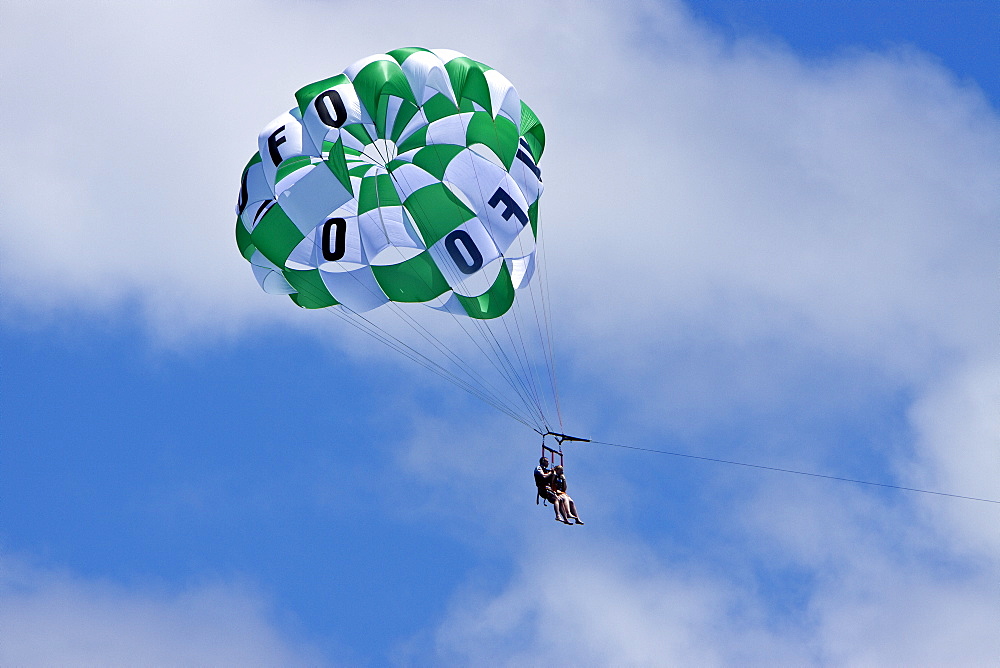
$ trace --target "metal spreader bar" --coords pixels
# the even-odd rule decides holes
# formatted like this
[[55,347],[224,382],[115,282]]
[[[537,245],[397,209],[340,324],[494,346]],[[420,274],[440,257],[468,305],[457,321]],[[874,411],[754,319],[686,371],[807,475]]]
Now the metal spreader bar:
[[591,440],[585,438],[570,436],[565,434],[548,431],[550,432],[543,434],[543,440],[545,436],[552,436],[561,444],[566,441],[585,442],[591,442]]

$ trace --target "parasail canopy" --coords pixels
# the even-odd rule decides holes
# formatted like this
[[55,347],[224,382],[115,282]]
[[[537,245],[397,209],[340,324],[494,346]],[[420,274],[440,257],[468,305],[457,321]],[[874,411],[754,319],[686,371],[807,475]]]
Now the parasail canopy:
[[[300,308],[332,310],[457,383],[542,433],[549,431],[548,411],[558,407],[548,328],[548,303],[538,281],[539,200],[543,187],[539,166],[546,140],[542,124],[504,75],[453,50],[404,48],[358,60],[341,74],[307,85],[295,93],[297,105],[268,124],[258,136],[258,150],[243,171],[237,208],[236,242],[265,293],[288,295]],[[456,353],[424,318],[415,318],[405,309],[417,304],[444,312],[471,338],[498,377],[491,380],[467,353]],[[437,352],[422,352],[410,341],[387,333],[363,314],[385,308],[394,310],[427,340],[430,333]]]

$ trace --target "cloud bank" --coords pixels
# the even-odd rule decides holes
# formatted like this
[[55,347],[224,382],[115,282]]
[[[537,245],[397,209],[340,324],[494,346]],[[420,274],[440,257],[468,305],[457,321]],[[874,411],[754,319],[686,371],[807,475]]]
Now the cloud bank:
[[313,649],[287,637],[271,622],[269,607],[257,592],[242,586],[221,584],[188,587],[178,591],[163,591],[156,588],[126,587],[113,583],[85,579],[61,572],[37,568],[5,556],[0,564],[0,628],[4,629],[0,649],[0,662],[5,665],[38,666],[218,665],[223,666],[268,665],[318,665],[322,657]]
[[[368,24],[367,7],[341,4],[176,4],[152,7],[101,5],[80,13],[55,4],[8,6],[0,33],[0,66],[6,91],[0,109],[19,129],[0,136],[6,160],[0,167],[0,264],[5,322],[139,309],[154,336],[191,344],[205,337],[239,336],[273,323],[313,326],[285,301],[260,294],[232,240],[232,207],[240,170],[263,123],[290,106],[297,87],[335,72],[362,55],[410,44],[447,45],[501,68],[541,116],[549,132],[542,205],[567,406],[576,424],[655,446],[665,437],[700,452],[821,471],[872,464],[904,484],[995,498],[1000,472],[996,325],[1000,311],[996,281],[1000,210],[1000,119],[980,94],[917,51],[857,52],[808,63],[773,42],[724,42],[671,3],[638,3],[612,11],[597,3],[531,3],[478,6],[387,3],[377,31],[343,31],[300,48],[302,25]],[[705,530],[720,538],[695,560],[662,520],[632,534],[610,528],[627,505],[658,501],[651,490],[598,511],[589,537],[557,540],[499,517],[506,503],[476,507],[497,526],[484,533],[514,564],[508,580],[458,591],[449,614],[400,656],[498,665],[828,664],[980,665],[999,656],[1000,545],[993,508],[760,479],[744,485],[720,475],[726,506]],[[25,639],[4,662],[45,663],[84,654],[47,655],[35,644],[60,604],[96,638],[144,637],[153,663],[175,661],[174,638],[192,636],[186,659],[288,664],[306,656],[282,643],[255,611],[225,627],[241,654],[219,654],[197,622],[245,606],[239,594],[204,589],[174,599],[58,582],[32,585],[30,597],[7,592]],[[446,485],[428,462],[436,452],[417,439],[402,464],[431,487]],[[433,495],[413,512],[440,517],[449,512]],[[500,454],[495,485],[518,464]],[[847,428],[861,431],[867,446],[844,446]],[[429,438],[441,439],[449,427],[432,423]],[[584,478],[583,497],[597,498],[597,487]]]

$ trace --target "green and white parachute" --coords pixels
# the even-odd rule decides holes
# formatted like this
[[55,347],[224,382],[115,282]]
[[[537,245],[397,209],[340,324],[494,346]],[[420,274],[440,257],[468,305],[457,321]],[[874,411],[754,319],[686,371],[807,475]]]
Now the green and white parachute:
[[541,123],[507,79],[497,71],[453,51],[408,48],[360,60],[335,77],[306,86],[296,93],[297,106],[268,124],[259,137],[259,151],[244,170],[238,210],[237,242],[266,293],[289,294],[300,307],[319,308],[341,303],[359,313],[389,302],[420,302],[475,318],[490,319],[504,314],[512,304],[515,290],[531,280],[537,228],[537,207],[542,188],[538,163],[545,143]]
[[[452,50],[404,48],[358,60],[341,74],[303,87],[295,95],[297,106],[270,122],[258,136],[258,151],[243,171],[237,210],[236,242],[265,293],[288,295],[299,307],[328,308],[358,317],[377,308],[419,303],[481,324],[471,328],[495,354],[485,353],[520,397],[514,404],[534,404],[532,426],[548,430],[536,377],[524,351],[526,338],[481,326],[510,312],[520,291],[532,285],[537,263],[538,203],[543,188],[538,163],[546,143],[543,126],[506,77],[495,70]],[[494,387],[465,370],[462,380],[498,401]],[[550,346],[539,297],[532,305],[543,348]]]

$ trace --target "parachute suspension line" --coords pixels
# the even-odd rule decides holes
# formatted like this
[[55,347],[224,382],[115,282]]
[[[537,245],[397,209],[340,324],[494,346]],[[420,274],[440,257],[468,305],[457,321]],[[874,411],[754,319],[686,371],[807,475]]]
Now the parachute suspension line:
[[544,232],[544,227],[538,224],[538,246],[541,262],[539,262],[539,290],[542,306],[546,334],[544,338],[547,345],[546,356],[546,361],[550,376],[558,421],[561,429],[563,429],[563,420],[560,403],[557,378],[555,357],[553,349],[553,329],[551,320],[550,297],[547,263],[544,258],[545,249]]
[[[545,417],[544,412],[545,405],[541,396],[539,389],[540,384],[535,370],[527,356],[527,347],[518,314],[519,309],[514,311],[513,323],[518,334],[518,338],[521,343],[524,350],[524,367],[526,367],[531,386],[536,403],[539,407],[540,412],[542,413],[543,427],[548,428],[548,421]],[[529,296],[531,294],[529,289]]]
[[[522,368],[522,373],[519,374],[508,354],[505,346],[501,343],[494,330],[493,324],[488,320],[475,319],[474,325],[482,338],[487,341],[501,363],[507,370],[506,376],[513,387],[516,382],[515,390],[529,409],[536,413],[543,428],[546,421],[537,396],[537,392],[533,393],[529,388],[526,380],[530,380],[518,351],[525,348],[522,340],[520,347],[514,343],[504,316],[500,318],[508,332],[508,338],[511,342],[511,346]],[[465,278],[450,271],[450,278],[460,284],[465,285]],[[487,199],[473,164],[475,179],[482,198]],[[443,171],[445,166],[438,155],[439,165]],[[494,230],[490,229],[491,235]]]
[[424,358],[413,354],[373,331],[366,328],[345,314],[335,310],[330,310],[331,315],[335,314],[347,323],[374,338],[403,356],[446,379],[453,383],[457,386],[514,419],[530,427],[526,422],[497,402],[492,400],[486,395],[465,383],[450,373]]
[[594,440],[589,442],[596,444],[666,455],[746,467],[771,471],[853,483],[925,494],[941,496],[995,504],[1000,504],[1000,500],[962,495],[890,484],[796,470],[782,468],[736,461],[654,449]]
[[[535,408],[540,418],[543,428],[546,422],[540,399],[531,374],[525,360],[521,356],[520,352],[525,348],[524,340],[519,335],[520,343],[520,348],[515,342],[506,318],[502,317],[497,320],[501,320],[512,348],[522,372],[519,376],[508,357],[508,363],[520,382],[526,394],[533,400]],[[517,310],[513,305],[510,311],[514,319],[515,326],[517,326]],[[495,339],[496,335],[488,323],[484,323]],[[503,346],[498,340],[498,346],[503,351]]]
[[539,420],[539,426],[544,426],[544,418],[538,405],[533,399],[523,377],[519,375],[503,345],[497,337],[490,322],[486,320],[473,319],[473,325],[497,356],[506,371],[505,376],[511,384],[525,405]]
[[[390,301],[390,308],[402,318],[408,321],[415,330],[421,331],[425,334],[424,338],[430,337],[434,339],[440,351],[451,358],[456,365],[471,375],[473,373],[479,378],[481,382],[496,391],[488,382],[469,365],[462,362],[461,358],[430,332],[408,314],[397,304]],[[497,364],[492,360],[466,328],[462,321],[453,312],[445,310],[452,319],[473,343],[491,362],[521,399],[529,413],[533,412],[531,407],[518,389]],[[421,277],[419,278],[427,285],[427,280]],[[390,173],[390,177],[395,181],[395,176]],[[380,196],[376,190],[376,197]]]
[[[557,409],[557,414],[561,423],[561,412],[558,406],[558,395],[550,361],[552,355],[551,342],[547,326],[544,333],[538,319],[537,307],[533,286],[529,285],[528,290],[531,300],[545,364],[549,373],[553,399]],[[542,408],[544,404],[540,398],[538,389],[539,383],[534,369],[529,361],[525,374],[533,390],[533,395],[542,413],[543,424],[547,425]],[[528,348],[520,322],[519,308],[514,307],[513,318],[514,322],[522,348],[527,352]],[[482,184],[476,171],[475,176],[482,200],[485,201],[489,193],[483,191]],[[496,141],[500,145],[501,139],[494,123],[493,129]],[[525,255],[520,236],[516,239],[523,258]],[[536,257],[541,258],[541,246],[537,244]],[[523,370],[525,365],[521,365]]]
[[[441,369],[447,373],[447,378],[451,379],[465,389],[476,396],[493,406],[512,416],[517,413],[514,407],[503,401],[493,386],[480,377],[479,387],[470,384],[459,378],[453,373],[448,371],[422,353],[401,341],[376,324],[356,312],[352,311],[347,307],[340,304],[356,318],[363,321],[379,331],[385,337],[389,337],[399,345],[414,353],[410,355],[403,354],[413,359],[413,355],[416,355],[425,360],[430,364],[437,368]],[[423,334],[427,331],[417,324],[406,321],[407,314],[400,314],[401,318],[413,327],[413,329],[432,345],[434,344]],[[471,376],[469,369],[451,359],[458,369]],[[451,353],[446,347],[442,348],[435,347],[441,352],[446,353]],[[522,414],[520,421],[530,427]],[[399,350],[398,346],[393,348]],[[392,310],[396,312],[397,308]],[[430,338],[434,338],[432,334]],[[329,307],[332,309],[336,307]]]
[[544,429],[547,422],[543,404],[539,394],[536,381],[525,353],[524,357],[519,351],[525,348],[524,340],[521,335],[516,306],[511,312],[514,328],[517,332],[520,346],[514,342],[515,338],[507,321],[502,321],[507,338],[510,342],[521,370],[523,381],[535,405]]
[[[537,405],[533,405],[522,380],[517,374],[510,361],[509,357],[493,333],[489,325],[474,318],[472,324],[476,329],[480,336],[488,345],[496,357],[497,362],[495,366],[504,378],[513,389],[527,410],[534,415],[538,413]],[[467,332],[470,337],[475,340],[471,333]]]
[[[518,377],[526,391],[533,400],[544,429],[548,422],[545,416],[544,405],[539,394],[536,375],[528,358],[528,350],[519,321],[519,303],[516,298],[510,312],[517,332],[519,345],[515,343],[513,335],[505,317],[499,318],[503,324],[515,356],[521,369],[521,373]],[[480,196],[481,201],[485,202],[491,195],[485,191],[474,162],[472,162],[473,174]],[[489,226],[491,237],[495,233],[488,218],[484,222]],[[493,127],[495,139],[500,143],[500,138],[494,123]],[[468,132],[468,122],[463,117],[463,124]],[[486,327],[493,333],[491,325],[487,322]],[[516,239],[520,246],[520,235]]]
[[[456,355],[444,344],[393,302],[388,302],[393,312],[431,345],[468,376],[473,384],[479,384],[478,390],[481,394],[491,396],[489,401],[483,396],[479,397],[494,406],[504,405],[509,412],[517,412],[502,400],[496,389]],[[343,304],[339,304],[342,308],[350,312],[357,318],[365,321],[371,327],[378,329],[384,337],[390,337],[398,346],[402,346],[424,359],[427,363],[432,364],[451,376],[452,383],[460,379],[423,354],[393,336],[380,327]],[[370,293],[374,295],[374,291],[352,275],[355,281]],[[525,424],[523,414],[519,421]],[[330,311],[342,316],[341,312]],[[390,346],[398,351],[398,347]],[[412,359],[412,356],[402,353]],[[469,388],[462,387],[469,392]],[[478,376],[478,380],[472,376]]]
[[[529,413],[539,413],[541,420],[540,425],[544,425],[544,417],[540,413],[537,402],[532,402],[530,394],[511,363],[509,358],[489,326],[484,324],[478,319],[472,318],[472,324],[489,346],[493,352],[492,356],[485,350],[457,316],[447,309],[442,309],[448,313],[456,323],[511,387],[524,405]],[[464,284],[464,278],[453,274],[448,277],[460,284]],[[391,173],[391,177],[395,182],[398,175]]]
[[497,350],[487,336],[483,333],[479,324],[475,319],[471,319],[475,327],[479,328],[480,335],[493,350],[494,357],[485,351],[460,318],[450,311],[444,309],[452,318],[456,324],[494,367],[501,376],[510,386],[523,404],[529,414],[534,412],[529,402],[525,399],[524,394],[518,387],[515,381],[516,375],[513,380],[510,373],[504,366],[502,358],[501,360],[502,349]]
[[[544,427],[547,422],[545,418],[543,405],[538,390],[537,384],[528,359],[527,360],[528,347],[522,334],[519,319],[520,303],[516,299],[509,310],[510,318],[503,316],[497,319],[503,327],[520,370],[518,377],[525,391],[532,399]],[[517,333],[517,341],[516,343],[508,319],[512,319]],[[492,323],[486,322],[486,326],[496,339],[496,334],[493,330]],[[508,362],[512,368],[513,370],[513,362]],[[503,345],[498,343],[503,350]]]
[[493,384],[488,381],[471,366],[463,361],[461,357],[453,351],[410,315],[397,305],[393,304],[390,308],[426,339],[440,351],[460,369],[470,376],[475,376],[484,387],[489,388],[499,401],[501,394]]
[[[503,403],[499,398],[500,393],[470,365],[466,363],[445,344],[411,316],[395,302],[388,301],[389,309],[396,314],[433,347],[437,350],[471,378],[474,374],[478,379],[472,380],[483,386],[483,390],[490,388],[494,394],[494,400]],[[481,351],[486,354],[472,336],[471,337],[455,314],[448,311],[451,317]],[[360,282],[355,276],[360,285],[374,295],[376,294],[374,290]],[[377,201],[381,204],[380,198],[381,194],[376,187]],[[387,172],[395,182],[395,174]],[[513,407],[506,404],[510,410],[514,411]],[[528,414],[532,412],[527,404]],[[427,284],[426,280],[421,277],[422,281]],[[369,133],[369,138],[375,141]]]
[[[539,318],[535,294],[535,286],[529,283],[528,290],[531,300],[533,313],[541,347],[543,358],[549,378],[553,401],[555,405],[558,420],[561,428],[562,422],[561,409],[559,405],[558,388],[555,380],[554,361],[552,346],[550,321],[547,315],[544,292],[547,287],[540,280],[535,283],[539,286],[539,297],[542,301],[543,313],[545,313],[544,328]],[[544,249],[540,237],[534,245],[535,265],[544,265]],[[527,352],[517,313],[514,320],[523,346]],[[536,399],[538,399],[537,388],[538,382],[534,371],[534,367],[529,365],[533,387],[536,387]],[[502,142],[494,122],[493,129],[497,145]],[[526,257],[520,235],[517,240],[522,257]],[[486,199],[477,172],[477,183],[479,187],[481,196]],[[542,228],[538,225],[538,236],[542,235]]]
[[[406,344],[400,341],[363,317],[356,313],[351,312],[358,320],[352,319],[348,314],[329,306],[326,310],[332,315],[335,315],[357,329],[367,334],[408,359],[433,372],[500,411],[531,428],[529,424],[520,416],[495,398],[462,380],[449,371]],[[370,327],[365,327],[362,322],[366,323]]]
[[[519,332],[519,338],[530,341],[534,340],[534,333],[538,334],[537,348],[540,353],[541,363],[548,367],[547,352],[545,340],[539,327],[536,301],[533,286],[529,285],[527,289],[529,299],[522,304],[521,313],[515,320],[515,324]],[[554,401],[554,388],[549,384],[549,392],[545,392],[545,387],[542,376],[544,372],[538,368],[538,364],[529,364],[529,368],[539,402],[551,416],[551,408]],[[547,418],[544,426],[547,431],[550,427],[550,422]],[[531,303],[531,311],[528,311],[528,301]],[[534,320],[534,332],[531,325]],[[549,399],[550,395],[552,399],[550,403]],[[523,326],[520,320],[524,321]]]
[[396,338],[378,326],[354,311],[347,310],[359,320],[368,324],[372,329],[368,329],[341,311],[336,310],[336,305],[323,309],[329,313],[336,316],[396,351],[405,357],[444,378],[489,405],[529,428],[534,428],[527,420],[497,398],[469,384],[421,353]]
[[[496,397],[480,388],[475,387],[397,338],[366,318],[341,303],[322,310],[341,319],[412,361],[435,373],[529,428],[535,429],[525,418]],[[338,306],[349,312],[356,320],[337,308]],[[312,293],[313,298],[320,298],[319,293]],[[361,322],[367,323],[367,329]],[[306,289],[305,294],[311,294]]]
[[[555,408],[560,427],[562,430],[562,419],[557,388],[554,373],[554,361],[552,353],[552,342],[547,320],[539,318],[538,305],[535,294],[536,285],[539,293],[539,298],[542,302],[543,315],[544,319],[545,304],[542,289],[542,278],[541,274],[535,286],[531,285],[528,286],[536,328],[551,389]],[[542,245],[537,243],[535,266],[541,266],[544,262],[544,251]]]
[[[535,323],[539,336],[540,350],[547,369],[549,368],[548,354],[550,341],[547,332],[543,332],[539,323],[537,305],[535,295],[535,286],[529,282],[527,289],[531,302]],[[541,409],[548,407],[547,403],[542,401],[538,388],[541,384],[537,376],[535,366],[526,360],[530,380],[535,393],[535,398]],[[518,337],[526,354],[530,347],[525,344],[525,338],[520,321],[522,317],[520,313],[522,302],[515,302],[514,323],[518,331]],[[527,257],[521,235],[517,235],[516,240],[522,257]],[[536,266],[540,257],[540,246],[534,242],[532,252],[535,256]],[[494,122],[493,128],[495,140],[500,144],[501,140]],[[558,404],[555,385],[551,384],[551,389],[554,402]],[[477,174],[477,184],[485,200],[485,194],[482,190],[482,186]],[[543,419],[546,430],[548,423],[543,412]],[[523,315],[523,319],[527,320],[527,313]],[[526,225],[531,225],[529,221]]]
[[[528,284],[527,289],[531,304],[531,309],[543,359],[548,373],[554,401],[557,401],[555,386],[553,382],[549,357],[550,349],[550,342],[547,331],[543,331],[542,323],[539,317],[537,300],[535,292],[536,285]],[[541,385],[534,367],[529,367],[532,373],[533,385],[536,389],[536,397],[538,392],[537,387]],[[525,336],[521,331],[520,319],[515,316],[515,325],[518,329],[520,339],[524,342]],[[535,264],[541,260],[540,247],[537,247]],[[528,320],[527,315],[523,319]]]
[[[515,344],[509,327],[504,316],[496,319],[500,320],[507,334],[507,339],[521,368],[521,374],[515,368],[514,364],[497,335],[493,323],[484,320],[476,324],[481,328],[485,328],[489,333],[489,338],[494,341],[512,375],[516,378],[526,399],[534,405],[534,409],[540,419],[543,427],[545,421],[543,412],[536,392],[533,392],[530,386],[531,380],[521,357],[518,353],[519,347]],[[516,310],[511,309],[512,317],[516,318]],[[519,349],[524,349],[523,341]]]
[[[528,347],[521,325],[522,313],[522,304],[516,301],[511,310],[514,328],[516,329],[519,346],[514,343],[510,328],[505,319],[503,323],[515,352],[518,356],[518,360],[530,386],[531,392],[542,418],[543,426],[547,426],[548,422],[545,418],[544,411],[545,405],[540,395],[536,371],[528,358]],[[530,284],[528,288],[529,297],[533,298]],[[523,359],[518,351],[523,352]],[[541,349],[544,355],[544,348]]]

